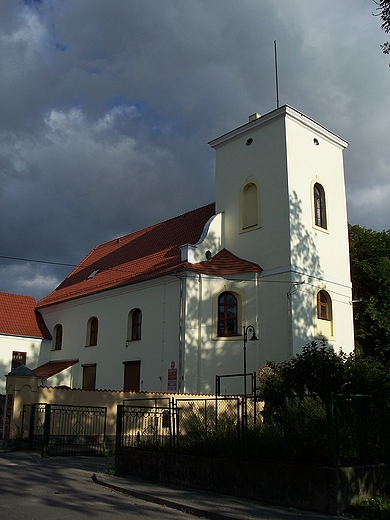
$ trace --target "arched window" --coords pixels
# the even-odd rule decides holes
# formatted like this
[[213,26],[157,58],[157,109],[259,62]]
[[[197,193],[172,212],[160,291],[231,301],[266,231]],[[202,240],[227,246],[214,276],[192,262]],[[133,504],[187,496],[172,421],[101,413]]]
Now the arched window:
[[138,308],[133,310],[129,313],[128,320],[128,324],[127,337],[128,341],[141,340],[142,318],[142,311]]
[[329,295],[326,291],[321,290],[317,294],[317,318],[323,320],[331,321],[332,317],[331,299]]
[[98,318],[96,317],[92,317],[88,322],[88,326],[87,345],[90,346],[95,346],[97,345],[98,337]]
[[57,324],[54,329],[53,340],[53,350],[62,350],[62,346],[63,328],[61,324]]
[[257,227],[260,225],[259,216],[259,198],[258,189],[257,185],[253,182],[249,182],[242,188],[241,195],[241,227],[242,231]]
[[236,296],[230,292],[224,292],[219,295],[218,300],[218,336],[224,336],[237,335],[238,327],[237,325],[238,321],[238,305]]
[[324,229],[327,229],[326,209],[325,198],[325,193],[324,189],[321,184],[315,182],[313,190],[314,210],[314,221],[315,225]]

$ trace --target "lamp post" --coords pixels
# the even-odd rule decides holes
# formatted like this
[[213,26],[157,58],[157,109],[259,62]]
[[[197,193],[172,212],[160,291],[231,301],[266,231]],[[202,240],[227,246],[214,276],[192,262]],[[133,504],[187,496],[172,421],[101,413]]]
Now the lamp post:
[[244,411],[245,421],[246,423],[247,411],[246,401],[247,397],[247,367],[246,350],[248,338],[248,332],[253,334],[248,341],[256,341],[258,340],[254,326],[248,325],[243,327],[243,343],[244,373]]

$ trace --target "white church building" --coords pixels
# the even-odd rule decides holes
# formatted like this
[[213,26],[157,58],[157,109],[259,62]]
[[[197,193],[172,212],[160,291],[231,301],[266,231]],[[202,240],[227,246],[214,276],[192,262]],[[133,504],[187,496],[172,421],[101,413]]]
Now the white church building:
[[[95,247],[53,292],[38,302],[37,308],[52,336],[52,342],[40,356],[46,362],[37,367],[30,367],[50,384],[89,389],[113,389],[215,393],[215,375],[243,374],[256,372],[269,361],[282,361],[296,355],[308,341],[325,339],[328,345],[348,353],[354,350],[347,220],[343,159],[344,140],[290,106],[283,106],[263,116],[254,113],[247,123],[209,143],[216,153],[216,202],[172,219]],[[221,379],[221,393],[242,392],[243,375]],[[244,332],[256,333],[257,341],[244,341]]]

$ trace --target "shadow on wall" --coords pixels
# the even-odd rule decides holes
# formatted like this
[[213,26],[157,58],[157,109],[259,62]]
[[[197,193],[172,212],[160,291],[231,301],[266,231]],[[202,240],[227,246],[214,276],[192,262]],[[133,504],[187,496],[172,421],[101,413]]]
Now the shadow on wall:
[[[303,346],[313,339],[316,309],[315,294],[316,290],[313,286],[309,274],[321,277],[322,268],[321,261],[311,223],[311,214],[307,215],[302,202],[295,190],[290,197],[290,237],[292,249],[292,263],[298,267],[299,271],[307,274],[298,274],[291,279],[286,275],[286,290],[278,294],[285,299],[289,308],[290,322],[293,330],[294,346]],[[202,366],[212,365],[214,370],[215,374],[228,374],[226,367],[236,366],[235,373],[242,373],[242,343],[243,339],[240,334],[235,341],[225,342],[225,346],[221,349],[217,342],[212,342],[212,346],[206,350],[204,340],[201,340],[202,358]],[[194,286],[193,294],[187,294],[188,316],[192,325],[192,340],[186,344],[187,351],[185,369],[188,374],[189,369],[188,359],[197,360],[199,347],[197,326],[198,320],[198,313],[202,311],[202,331],[207,330],[207,338],[213,335],[212,329],[215,325],[211,315],[206,317],[204,310],[199,310],[198,287]],[[254,320],[258,318],[261,324],[261,316],[250,318],[258,307],[255,301],[256,295],[254,290],[247,290],[251,281],[243,281],[244,275],[232,283],[233,287],[241,288],[246,295],[247,318]],[[209,304],[213,295],[206,292],[203,297],[202,307]],[[202,388],[203,391],[215,392],[214,388]],[[307,282],[301,285],[293,284],[304,280]],[[286,352],[292,350],[286,344]],[[204,285],[202,290],[207,291],[208,288]],[[261,257],[258,262],[261,266]],[[288,314],[285,319],[289,319]]]
[[[291,239],[293,264],[297,266],[301,271],[321,276],[322,270],[321,262],[317,247],[313,237],[312,228],[308,229],[304,222],[311,222],[311,215],[304,215],[302,207],[302,202],[294,191],[290,197],[290,231]],[[290,310],[291,312],[293,298],[295,303],[292,319],[292,325],[296,341],[300,341],[303,346],[313,339],[314,332],[315,304],[314,294],[316,289],[311,285],[309,277],[304,275],[297,275],[297,281],[306,281],[301,285],[291,285],[288,295],[290,302]]]
[[[217,323],[215,295],[227,290],[243,295],[243,304],[246,308],[245,319],[249,319],[257,325],[256,310],[258,306],[256,301],[256,290],[254,286],[255,273],[249,272],[234,275],[227,273],[223,276],[229,281],[225,282],[219,271],[214,278],[200,283],[198,278],[194,281],[191,289],[186,293],[187,305],[187,331],[185,345],[186,350],[185,357],[184,377],[186,381],[191,380],[195,391],[210,393],[215,393],[215,375],[222,375],[243,373],[243,346],[242,323],[238,326],[237,337],[226,340],[222,337],[215,341]],[[224,394],[241,394],[243,390],[243,382],[242,375],[224,380]],[[210,233],[208,239],[210,251],[218,251],[220,242],[218,237]],[[256,352],[248,352],[248,366],[252,365],[249,358],[256,356]],[[202,299],[199,293],[202,289]],[[201,331],[198,329],[201,322]],[[248,388],[250,387],[248,377]]]

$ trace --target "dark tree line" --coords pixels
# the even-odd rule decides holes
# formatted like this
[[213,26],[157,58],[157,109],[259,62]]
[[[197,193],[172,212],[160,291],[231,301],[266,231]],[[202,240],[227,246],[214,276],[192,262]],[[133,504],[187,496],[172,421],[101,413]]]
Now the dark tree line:
[[350,257],[351,269],[351,276],[353,288],[355,337],[356,347],[368,355],[390,360],[390,230],[379,232],[356,225],[349,226]]

